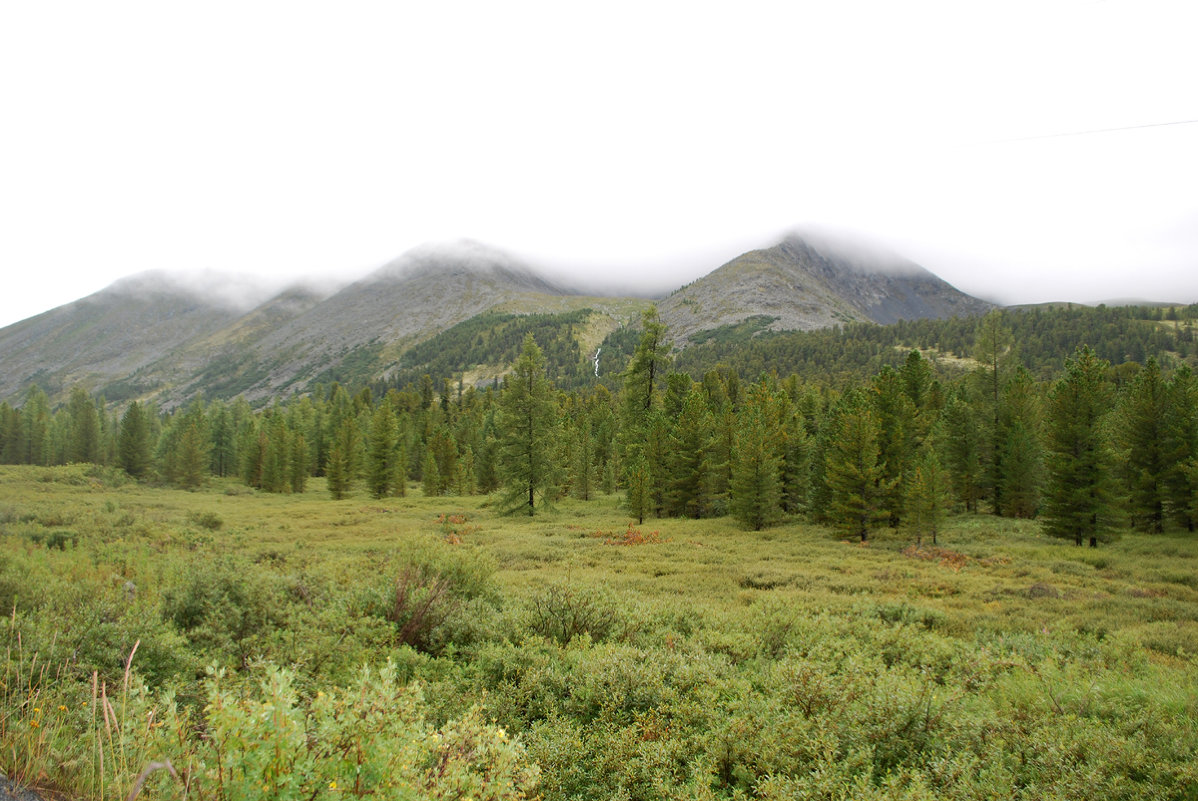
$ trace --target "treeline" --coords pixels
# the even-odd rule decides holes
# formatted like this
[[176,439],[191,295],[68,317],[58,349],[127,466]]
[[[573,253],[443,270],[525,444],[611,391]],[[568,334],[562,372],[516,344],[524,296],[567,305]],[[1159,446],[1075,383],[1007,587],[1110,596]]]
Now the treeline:
[[1047,531],[1080,544],[1104,541],[1126,525],[1151,533],[1176,525],[1193,531],[1198,520],[1198,381],[1187,365],[1166,372],[1154,356],[1116,368],[1087,345],[1076,349],[1057,373],[1044,380],[1028,369],[1011,321],[1036,318],[997,312],[972,322],[971,371],[945,374],[917,350],[847,387],[769,373],[747,382],[736,369],[712,368],[698,378],[671,368],[665,329],[651,310],[615,393],[602,386],[565,392],[553,386],[547,358],[531,333],[525,333],[515,367],[500,388],[477,389],[424,377],[377,397],[369,388],[353,394],[337,383],[316,394],[255,411],[243,400],[195,403],[167,414],[134,402],[118,417],[77,387],[63,407],[52,411],[44,393],[34,388],[19,408],[0,403],[0,461],[27,464],[94,462],[119,466],[136,478],[195,488],[211,477],[239,476],[247,485],[270,492],[303,492],[311,478],[323,477],[334,499],[361,488],[377,498],[404,494],[415,483],[429,496],[501,492],[506,509],[531,514],[566,493],[585,500],[599,493],[623,492],[630,516],[704,518],[730,514],[755,530],[800,515],[864,540],[880,526],[934,539],[945,515],[955,510],[1041,518]]
[[[978,322],[976,318],[929,319],[904,321],[885,326],[863,323],[805,332],[759,332],[761,325],[745,325],[751,321],[704,334],[703,341],[679,353],[676,368],[697,377],[718,364],[732,365],[746,381],[767,372],[842,386],[868,378],[887,366],[900,367],[908,350],[914,348],[948,357],[969,358],[973,351]],[[1018,344],[1020,362],[1037,380],[1049,380],[1064,370],[1065,359],[1083,344],[1089,344],[1098,357],[1116,366],[1130,361],[1142,364],[1152,355],[1166,365],[1194,364],[1198,357],[1198,338],[1195,333],[1198,305],[1185,307],[1107,306],[1092,307],[1069,305],[995,311]]]

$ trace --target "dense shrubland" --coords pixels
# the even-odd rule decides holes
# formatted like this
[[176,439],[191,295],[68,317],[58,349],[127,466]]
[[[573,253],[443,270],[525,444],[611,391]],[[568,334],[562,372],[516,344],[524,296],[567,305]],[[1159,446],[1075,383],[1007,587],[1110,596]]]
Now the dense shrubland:
[[485,498],[424,497],[414,485],[405,498],[375,500],[360,488],[336,503],[314,489],[285,495],[243,490],[233,478],[196,492],[146,487],[108,468],[80,466],[0,468],[0,597],[8,606],[0,718],[0,768],[13,779],[97,797],[126,797],[147,767],[171,764],[146,776],[143,798],[336,797],[342,795],[461,798],[948,798],[1013,797],[1189,798],[1197,780],[1191,756],[1197,747],[1198,543],[1183,533],[1131,534],[1101,550],[1075,549],[1042,536],[1036,522],[967,514],[946,520],[938,547],[918,547],[902,530],[881,529],[865,548],[822,527],[784,523],[763,532],[745,532],[731,520],[662,519],[650,529],[627,525],[616,495],[560,500],[554,513],[529,520],[498,515]]

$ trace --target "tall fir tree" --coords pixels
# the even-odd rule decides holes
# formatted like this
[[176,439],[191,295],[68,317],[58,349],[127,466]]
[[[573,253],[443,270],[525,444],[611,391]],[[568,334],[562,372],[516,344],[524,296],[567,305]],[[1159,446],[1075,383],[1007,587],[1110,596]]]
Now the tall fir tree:
[[1003,389],[1000,422],[1001,473],[999,479],[1001,488],[1000,499],[1003,506],[1001,513],[1006,516],[1021,518],[1033,518],[1038,512],[1043,479],[1042,412],[1040,398],[1030,374],[1023,367],[1019,367]]
[[806,512],[808,507],[811,482],[811,470],[812,446],[811,438],[808,434],[803,416],[793,402],[788,399],[784,405],[780,432],[782,437],[781,452],[783,461],[782,470],[782,503],[784,511],[792,515]]
[[870,531],[889,520],[891,512],[885,505],[893,487],[887,485],[881,456],[879,420],[873,406],[859,391],[853,390],[846,394],[837,405],[830,420],[825,455],[824,479],[828,492],[828,514],[832,523],[850,536],[858,536],[863,543],[867,540]]
[[712,501],[708,494],[711,484],[708,475],[710,471],[709,459],[712,422],[704,394],[697,385],[688,389],[681,402],[678,415],[668,439],[666,502],[667,511],[672,515],[699,518],[711,515]]
[[502,508],[509,513],[535,514],[538,498],[544,503],[548,500],[555,469],[552,459],[557,431],[556,399],[546,373],[545,358],[530,332],[524,339],[521,353],[506,381],[499,400],[497,468],[503,489]]
[[982,492],[982,430],[979,425],[977,415],[972,405],[959,395],[954,395],[946,403],[942,417],[943,422],[941,448],[944,455],[943,463],[950,472],[956,499],[968,513],[976,513]]
[[1165,477],[1166,505],[1170,519],[1190,532],[1198,530],[1198,448],[1198,379],[1188,366],[1182,366],[1174,374],[1169,384],[1169,401],[1165,423],[1166,456],[1168,465]]
[[782,484],[781,476],[782,462],[777,404],[769,387],[764,382],[751,386],[739,415],[734,446],[729,509],[734,518],[750,529],[759,530],[775,523],[781,518]]
[[208,475],[210,456],[210,442],[205,407],[202,401],[196,400],[184,411],[176,412],[172,419],[170,429],[163,441],[162,456],[163,476],[169,482],[185,489],[196,489],[203,485]]
[[903,507],[904,487],[905,478],[918,443],[918,435],[916,422],[917,408],[906,392],[906,383],[897,371],[889,367],[885,367],[873,378],[870,395],[879,424],[879,457],[883,466],[883,486],[888,487],[887,496],[883,502],[889,512],[889,525],[896,528],[899,524]]
[[647,462],[643,454],[637,454],[631,463],[627,465],[626,483],[626,490],[624,504],[630,515],[636,519],[638,524],[642,523],[651,510],[650,485],[650,478]]
[[573,496],[582,500],[590,500],[595,492],[599,471],[597,463],[596,444],[591,415],[585,407],[579,407],[570,422],[569,447],[568,456],[570,463],[570,491]]
[[377,405],[373,415],[370,432],[367,471],[367,484],[373,498],[380,499],[397,494],[403,470],[400,461],[399,434],[397,420],[392,403],[385,399]]
[[23,453],[21,463],[33,465],[50,465],[52,453],[50,432],[51,420],[49,401],[44,391],[36,385],[31,388],[21,409],[20,449]]
[[[621,423],[621,453],[625,465],[629,465],[640,455],[645,455],[645,444],[649,437],[654,415],[662,406],[661,386],[667,371],[669,361],[664,329],[655,306],[645,311],[642,318],[642,335],[622,377],[623,413]],[[652,472],[654,468],[653,459],[648,458],[648,469]],[[660,481],[661,475],[651,475],[651,481]]]
[[80,463],[95,463],[99,461],[100,453],[100,422],[96,407],[90,395],[79,385],[71,390],[68,405],[71,427],[68,461]]
[[1151,358],[1122,393],[1116,415],[1116,427],[1124,485],[1128,488],[1126,507],[1132,526],[1140,532],[1159,533],[1164,530],[1167,498],[1167,477],[1170,466],[1167,431],[1170,417],[1170,393],[1155,358]]
[[905,491],[904,526],[916,535],[917,545],[921,545],[925,536],[930,537],[933,545],[937,544],[938,535],[943,526],[951,499],[951,484],[949,474],[941,465],[935,443],[928,441],[915,457]]
[[338,415],[340,422],[337,428],[332,431],[331,444],[325,468],[328,488],[334,499],[343,499],[351,492],[356,477],[354,454],[359,450],[360,436],[356,421],[352,415]]
[[978,422],[983,432],[979,442],[983,470],[981,475],[984,494],[991,499],[993,512],[997,515],[1003,514],[1002,481],[1003,433],[1001,428],[1002,406],[1002,393],[1008,373],[1015,361],[1014,338],[1001,310],[994,310],[981,318],[972,356],[981,365],[974,374],[976,390],[973,395],[978,411]]
[[151,452],[149,423],[142,406],[135,400],[129,405],[121,419],[118,441],[118,457],[121,468],[134,478],[139,479],[146,477],[150,467]]
[[1083,346],[1067,362],[1064,376],[1056,382],[1049,396],[1046,423],[1047,474],[1042,518],[1045,532],[1052,536],[1072,540],[1079,546],[1088,541],[1091,547],[1111,537],[1114,519],[1112,484],[1112,457],[1106,424],[1112,396],[1104,378],[1108,363],[1098,358],[1088,346]]

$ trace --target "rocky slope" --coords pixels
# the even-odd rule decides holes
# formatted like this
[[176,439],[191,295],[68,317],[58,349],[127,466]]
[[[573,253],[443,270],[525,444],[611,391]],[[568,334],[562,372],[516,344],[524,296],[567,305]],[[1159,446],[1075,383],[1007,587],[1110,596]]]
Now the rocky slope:
[[677,346],[683,346],[695,333],[737,323],[762,314],[775,319],[768,327],[773,330],[808,330],[861,320],[887,324],[902,320],[983,314],[991,305],[961,292],[918,265],[887,252],[819,237],[795,235],[770,248],[747,252],[659,302],[659,312]]
[[[587,354],[625,322],[638,319],[646,299],[589,297],[555,284],[504,253],[471,242],[413,250],[366,277],[330,294],[297,286],[266,298],[258,289],[222,279],[188,283],[156,273],[126,279],[94,295],[0,330],[0,399],[16,400],[35,382],[57,401],[76,383],[115,402],[151,397],[167,408],[196,397],[225,398],[241,395],[254,402],[308,389],[316,383],[371,381],[399,369],[420,369],[402,358],[408,349],[487,311],[557,314],[587,308],[594,312],[569,333]],[[764,316],[773,329],[811,329],[859,319],[887,323],[900,319],[983,313],[989,305],[961,293],[918,266],[897,257],[793,237],[773,247],[744,254],[660,302],[660,313],[679,348],[698,332]],[[503,373],[504,365],[488,365],[490,379]]]

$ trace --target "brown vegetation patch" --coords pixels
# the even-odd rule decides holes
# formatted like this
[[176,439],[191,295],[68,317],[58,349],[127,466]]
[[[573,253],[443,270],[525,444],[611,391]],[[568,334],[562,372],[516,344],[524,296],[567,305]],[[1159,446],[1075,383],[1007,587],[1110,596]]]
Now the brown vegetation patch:
[[968,556],[948,549],[933,547],[910,546],[901,552],[905,556],[926,561],[933,561],[942,566],[957,572],[972,560]]
[[645,532],[630,523],[626,531],[620,534],[610,531],[596,531],[591,534],[592,537],[603,539],[606,545],[630,546],[658,544],[670,541],[661,537],[658,531]]

